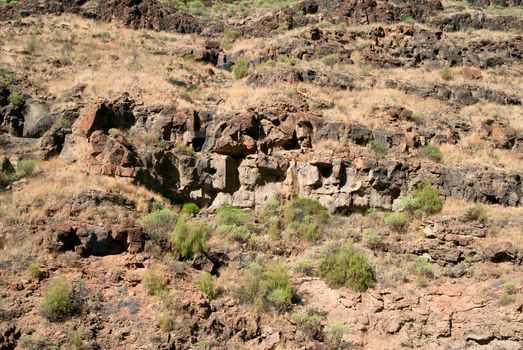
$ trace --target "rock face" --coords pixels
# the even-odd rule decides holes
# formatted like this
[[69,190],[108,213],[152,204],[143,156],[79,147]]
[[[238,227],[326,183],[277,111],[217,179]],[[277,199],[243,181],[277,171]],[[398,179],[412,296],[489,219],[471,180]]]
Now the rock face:
[[[391,209],[395,200],[407,193],[419,182],[431,182],[438,187],[442,196],[461,198],[476,202],[517,206],[523,204],[522,174],[503,174],[481,169],[449,168],[441,165],[403,162],[391,160],[378,161],[365,157],[350,156],[350,150],[314,152],[311,147],[320,142],[347,140],[358,145],[365,145],[372,140],[377,140],[387,147],[403,147],[406,151],[424,144],[434,136],[380,129],[372,130],[354,123],[328,122],[309,110],[308,104],[297,95],[294,103],[275,102],[261,108],[254,108],[243,114],[214,117],[204,113],[180,114],[159,113],[157,119],[140,120],[133,127],[149,132],[156,131],[158,139],[176,140],[187,144],[182,151],[179,147],[155,148],[140,152],[121,135],[112,135],[107,132],[111,127],[129,128],[134,121],[130,103],[127,99],[123,109],[120,103],[94,104],[74,125],[75,135],[67,136],[62,158],[85,159],[91,170],[102,174],[130,177],[162,193],[176,202],[194,201],[206,205],[229,203],[241,207],[254,207],[271,198],[289,198],[299,195],[318,199],[333,212],[374,207]],[[381,111],[375,111],[398,123],[409,122],[412,112],[396,106],[390,106]],[[513,147],[515,138],[498,130],[502,126],[493,123],[489,124],[490,137],[502,146]],[[459,135],[445,138],[452,143]]]

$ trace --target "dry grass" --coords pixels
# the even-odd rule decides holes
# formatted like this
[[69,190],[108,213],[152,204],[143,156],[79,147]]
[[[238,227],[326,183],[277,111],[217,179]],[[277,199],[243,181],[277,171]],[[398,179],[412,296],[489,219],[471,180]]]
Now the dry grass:
[[[112,98],[126,91],[149,104],[172,100],[181,93],[181,89],[169,83],[168,78],[179,78],[190,79],[194,75],[203,74],[206,68],[183,58],[184,53],[203,46],[203,40],[197,36],[183,35],[142,30],[138,31],[123,28],[115,24],[90,21],[73,15],[51,16],[23,19],[29,25],[20,27],[6,26],[0,29],[0,35],[4,41],[1,50],[2,63],[21,71],[26,71],[39,86],[53,95],[60,96],[65,91],[78,84],[86,84],[86,98]],[[36,48],[31,55],[20,54],[29,42],[33,42]],[[62,65],[56,67],[57,62]]]
[[[71,209],[70,201],[78,196],[82,191],[90,189],[105,191],[110,191],[124,195],[129,199],[135,201],[137,208],[136,215],[142,215],[147,208],[149,199],[153,199],[161,203],[166,203],[164,199],[141,186],[134,185],[126,179],[110,177],[86,173],[81,169],[71,165],[66,167],[59,159],[49,161],[39,164],[41,171],[38,175],[28,179],[26,186],[1,198],[0,203],[0,217],[7,225],[34,224],[46,223],[49,218],[48,210],[59,210],[54,215],[53,220],[67,219],[70,215]],[[89,208],[79,216],[87,219],[97,216],[109,216],[113,215],[112,219],[119,219],[121,214],[115,210],[107,210],[108,208],[102,207],[98,208]],[[23,222],[18,219],[23,217]]]

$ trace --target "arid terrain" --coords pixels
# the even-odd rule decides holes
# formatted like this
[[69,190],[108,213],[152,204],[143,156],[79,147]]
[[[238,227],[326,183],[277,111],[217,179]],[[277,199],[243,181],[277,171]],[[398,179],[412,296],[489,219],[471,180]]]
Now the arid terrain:
[[519,0],[192,0],[63,0],[0,0],[0,350],[25,349],[312,349],[523,349],[523,2]]

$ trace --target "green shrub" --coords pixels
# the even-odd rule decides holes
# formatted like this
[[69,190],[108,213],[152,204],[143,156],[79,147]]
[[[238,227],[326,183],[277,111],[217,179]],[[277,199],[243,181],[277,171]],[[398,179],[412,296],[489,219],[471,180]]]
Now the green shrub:
[[429,262],[427,258],[419,256],[411,264],[412,269],[418,276],[423,277],[433,277],[433,267],[431,263]]
[[195,203],[184,203],[182,208],[181,213],[184,214],[195,215],[199,213],[200,209]]
[[443,157],[442,153],[438,147],[434,145],[427,145],[421,148],[421,154],[425,157],[433,161],[437,162],[441,162],[441,161]]
[[483,223],[487,222],[487,214],[485,208],[481,205],[478,204],[473,206],[466,209],[461,218],[463,222],[467,222],[476,221]]
[[173,330],[174,324],[173,318],[170,313],[166,312],[165,312],[163,313],[162,313],[157,317],[156,322],[158,326],[161,330],[165,332],[169,332]]
[[83,349],[83,344],[87,336],[86,332],[84,328],[78,328],[71,334],[69,338],[70,350],[78,350]]
[[266,202],[259,211],[258,216],[259,221],[263,224],[266,229],[269,236],[274,239],[279,239],[281,235],[281,219],[280,221],[281,204],[278,200],[273,199]]
[[445,66],[447,67],[443,67],[440,72],[440,75],[442,79],[448,81],[453,79],[453,74],[452,70],[449,67]]
[[232,45],[232,44],[240,35],[240,33],[235,29],[229,28],[224,31],[224,33],[220,40],[220,44],[223,49],[229,49]]
[[234,64],[233,69],[232,67],[232,72],[236,80],[237,79],[241,79],[245,77],[249,74],[249,70],[250,70],[248,61],[242,58],[238,58]]
[[53,121],[52,127],[55,128],[67,128],[71,127],[72,124],[70,120],[62,116],[57,118]]
[[399,212],[393,212],[388,214],[387,214],[384,220],[387,225],[391,227],[394,231],[400,232],[406,229],[408,225],[409,218],[408,217],[405,213]]
[[198,276],[196,283],[197,289],[206,295],[207,295],[208,298],[212,300],[216,297],[216,292],[214,284],[214,280],[213,276],[209,273],[208,272],[204,272]]
[[323,64],[330,67],[331,69],[339,60],[339,55],[335,54],[330,54],[330,55],[323,56],[321,60]]
[[242,243],[247,242],[251,234],[251,232],[249,228],[245,226],[241,225],[219,225],[216,229],[216,233],[219,235],[224,235],[229,237],[235,241]]
[[37,161],[32,159],[22,159],[24,160],[19,160],[17,164],[17,171],[20,175],[20,177],[23,177],[32,175],[37,164]]
[[202,221],[194,219],[188,219],[182,216],[178,221],[170,238],[173,248],[180,256],[182,260],[192,259],[198,252],[205,252],[205,247],[209,232],[209,226]]
[[326,224],[329,216],[327,209],[320,204],[317,200],[297,197],[288,202],[285,207],[284,213],[284,217],[287,227],[297,233],[299,238],[311,242],[315,242],[320,238],[323,226]]
[[412,213],[419,214],[425,213],[426,214],[433,214],[441,212],[443,204],[438,191],[435,186],[429,183],[419,183],[409,196],[402,198],[400,204],[402,208]]
[[305,258],[298,261],[297,261],[295,269],[298,272],[308,276],[312,276],[314,273],[315,268],[314,264],[312,260],[308,258]]
[[251,231],[247,225],[252,221],[253,217],[252,213],[232,206],[227,204],[224,204],[216,211],[216,221],[219,225],[216,230],[218,234],[226,235],[239,242],[246,242],[251,234]]
[[412,193],[412,197],[413,197],[416,204],[416,209],[421,211],[427,214],[433,214],[441,212],[443,205],[438,191],[435,186],[429,183],[419,183],[416,187]]
[[27,271],[30,277],[34,279],[39,281],[43,276],[40,266],[37,262],[33,262],[35,263],[31,263],[28,268]]
[[356,291],[363,291],[369,288],[373,283],[375,279],[374,271],[366,256],[356,251],[352,241],[349,241],[341,247],[336,247],[325,256],[321,262],[318,271],[320,276],[326,279],[328,285],[335,288],[346,286]]
[[12,92],[8,97],[8,102],[11,104],[16,106],[20,106],[23,102],[23,100],[21,96],[18,92]]
[[168,239],[169,235],[174,229],[177,223],[178,215],[173,211],[169,209],[160,209],[147,214],[142,220],[142,226],[146,234],[148,234],[151,239],[156,242],[159,243]]
[[388,150],[386,146],[382,143],[376,142],[377,141],[372,141],[370,142],[370,146],[372,153],[373,157],[377,159],[381,159],[385,157],[387,154]]
[[419,112],[413,112],[411,115],[410,119],[417,124],[421,123],[421,122],[423,119],[423,114]]
[[321,339],[323,336],[323,328],[322,323],[324,319],[324,316],[316,310],[312,309],[303,312],[296,312],[292,314],[292,320],[296,323],[297,327],[297,335],[298,340],[310,340]]
[[245,225],[252,220],[252,213],[232,206],[228,204],[223,204],[216,212],[216,223],[223,225],[239,225],[237,226]]
[[403,22],[407,23],[408,24],[414,24],[415,22],[415,20],[413,16],[411,15],[407,15],[403,18]]
[[235,291],[236,295],[242,302],[253,305],[259,308],[266,306],[271,306],[279,310],[286,308],[292,303],[295,297],[295,292],[291,284],[288,272],[285,266],[275,261],[262,266],[256,263],[252,263],[248,266],[243,275],[239,286]]
[[332,349],[343,349],[344,342],[343,341],[343,336],[349,328],[347,324],[340,322],[335,322],[328,325],[325,330],[325,343]]
[[383,241],[383,237],[377,234],[371,229],[367,228],[362,231],[362,234],[365,245],[369,248],[375,250],[375,249],[379,249],[382,245]]
[[163,275],[154,267],[150,267],[145,270],[144,275],[141,282],[146,289],[149,295],[161,295],[165,290],[165,283]]
[[43,299],[40,305],[40,310],[43,316],[48,320],[52,322],[61,321],[72,315],[74,310],[73,303],[73,291],[66,280],[63,277],[52,282],[46,290],[44,294]]
[[23,52],[26,54],[33,54],[36,49],[36,43],[32,40],[28,42],[27,43],[24,48]]

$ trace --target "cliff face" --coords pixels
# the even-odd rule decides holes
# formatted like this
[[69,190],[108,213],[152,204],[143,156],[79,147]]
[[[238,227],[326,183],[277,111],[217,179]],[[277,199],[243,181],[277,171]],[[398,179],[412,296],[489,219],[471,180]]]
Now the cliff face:
[[523,14],[520,1],[439,2],[430,0],[226,1],[21,1],[0,1],[0,349],[77,349],[403,349],[519,349],[522,342],[523,109],[522,104]]

